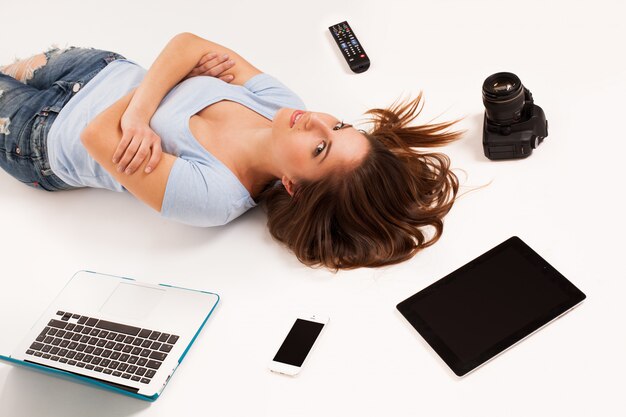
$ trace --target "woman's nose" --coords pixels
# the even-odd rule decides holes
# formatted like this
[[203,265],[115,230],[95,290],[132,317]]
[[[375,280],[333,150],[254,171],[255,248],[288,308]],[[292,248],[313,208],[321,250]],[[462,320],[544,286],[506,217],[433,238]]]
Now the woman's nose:
[[317,115],[315,113],[311,113],[309,121],[305,126],[308,130],[315,129],[321,129],[323,130],[326,126],[322,119]]

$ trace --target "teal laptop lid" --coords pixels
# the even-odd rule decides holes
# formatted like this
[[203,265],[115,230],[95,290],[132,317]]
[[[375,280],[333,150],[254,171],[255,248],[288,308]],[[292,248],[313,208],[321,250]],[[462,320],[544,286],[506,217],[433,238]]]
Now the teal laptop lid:
[[45,302],[45,295],[32,290],[27,280],[0,295],[0,331],[3,335],[0,341],[0,361],[91,385],[147,401],[153,401],[158,398],[206,323],[219,301],[218,294],[163,284],[152,284],[127,278],[80,270],[70,280],[51,303],[49,299]]

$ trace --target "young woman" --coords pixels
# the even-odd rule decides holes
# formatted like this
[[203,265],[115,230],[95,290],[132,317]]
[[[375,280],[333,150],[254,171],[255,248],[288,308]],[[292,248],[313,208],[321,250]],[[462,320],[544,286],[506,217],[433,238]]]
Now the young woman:
[[448,131],[455,122],[408,126],[420,112],[421,95],[411,102],[397,103],[389,109],[369,110],[373,125],[369,133],[351,127],[330,114],[308,111],[298,96],[270,75],[264,74],[230,49],[189,33],[180,33],[169,42],[148,71],[117,53],[89,48],[52,49],[27,60],[0,67],[0,164],[10,175],[31,186],[51,191],[83,187],[96,187],[129,192],[165,216],[191,225],[210,226],[226,224],[260,202],[266,206],[270,233],[289,247],[302,263],[338,269],[397,264],[437,241],[443,230],[442,217],[451,209],[459,186],[445,154],[419,152],[415,147],[439,147],[459,137],[459,133]]

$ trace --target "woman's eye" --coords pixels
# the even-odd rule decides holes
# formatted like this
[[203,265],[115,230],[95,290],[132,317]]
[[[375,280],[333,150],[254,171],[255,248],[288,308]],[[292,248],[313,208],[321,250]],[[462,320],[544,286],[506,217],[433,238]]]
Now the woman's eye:
[[314,156],[317,156],[321,154],[324,150],[326,146],[326,143],[323,141],[316,146],[314,153]]
[[337,123],[333,128],[333,130],[340,130],[344,125],[343,121],[341,121]]

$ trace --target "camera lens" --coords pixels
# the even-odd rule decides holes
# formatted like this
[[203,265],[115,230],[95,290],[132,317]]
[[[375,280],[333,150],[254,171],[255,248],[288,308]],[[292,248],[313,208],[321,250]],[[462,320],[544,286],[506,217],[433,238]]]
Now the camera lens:
[[486,114],[488,119],[493,122],[500,125],[509,125],[520,120],[525,98],[523,85],[518,77],[514,74],[506,72],[500,72],[490,76],[484,81],[482,89],[483,102],[486,109]]

